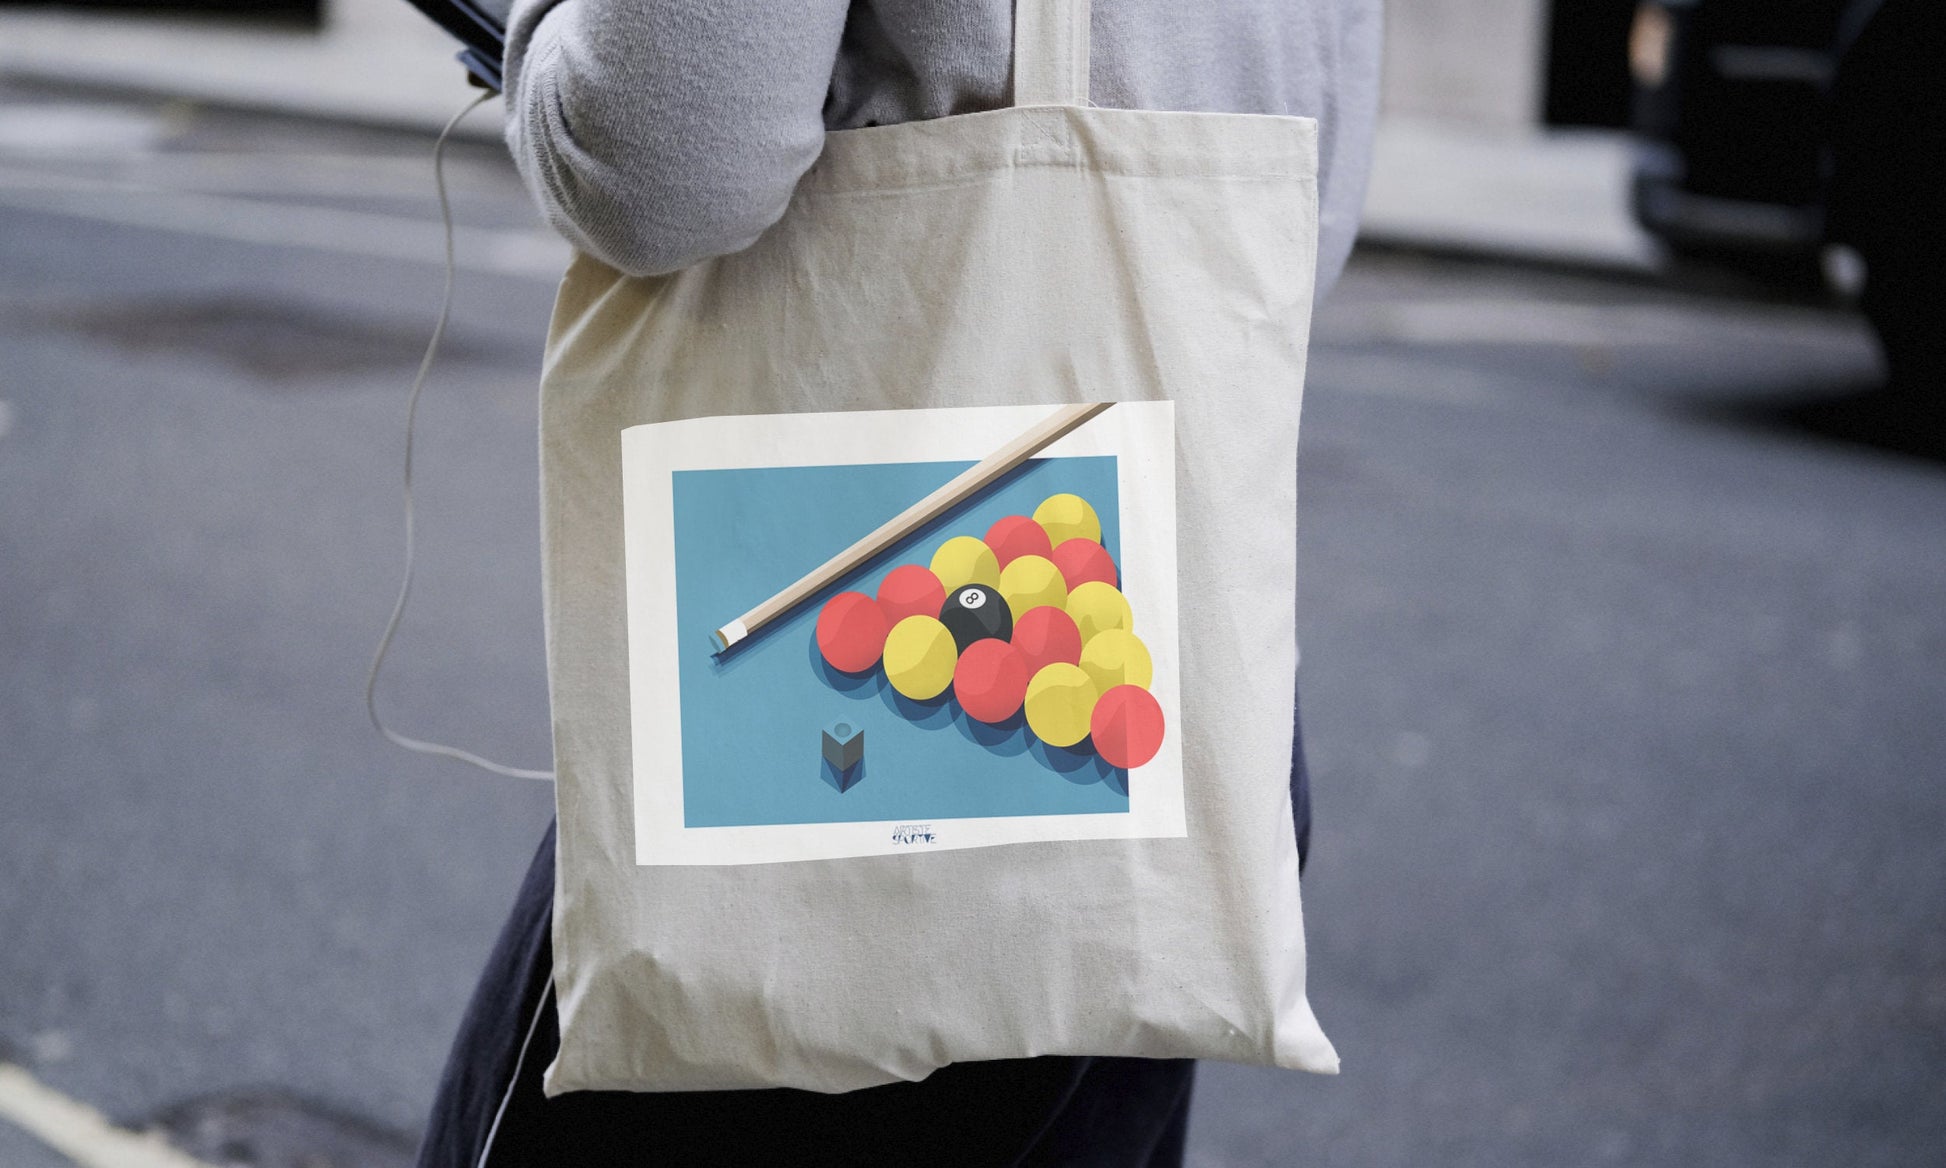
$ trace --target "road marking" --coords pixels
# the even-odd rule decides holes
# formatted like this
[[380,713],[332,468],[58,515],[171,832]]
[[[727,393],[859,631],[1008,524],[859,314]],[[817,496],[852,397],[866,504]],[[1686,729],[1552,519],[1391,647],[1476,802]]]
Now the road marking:
[[158,1133],[134,1133],[113,1125],[98,1110],[47,1087],[18,1066],[0,1062],[0,1119],[8,1120],[84,1168],[213,1168],[209,1165],[169,1146]]
[[[0,166],[20,165],[37,173],[162,188],[171,191],[238,195],[383,196],[432,200],[434,195],[427,159],[419,155],[358,155],[255,151],[139,154],[125,157],[41,157],[0,148]],[[447,157],[448,178],[465,174],[502,188],[494,197],[504,201],[507,195],[505,170],[472,157]],[[524,200],[525,191],[510,189]]]
[[31,103],[0,110],[0,149],[13,152],[71,157],[114,157],[147,151],[162,141],[163,120],[152,114],[86,104],[70,103]]
[[[284,246],[440,265],[445,261],[439,223],[426,219],[172,191],[164,188],[63,176],[0,165],[0,204],[40,212],[270,246]],[[571,254],[566,242],[542,233],[455,226],[456,266],[491,273],[559,281]]]

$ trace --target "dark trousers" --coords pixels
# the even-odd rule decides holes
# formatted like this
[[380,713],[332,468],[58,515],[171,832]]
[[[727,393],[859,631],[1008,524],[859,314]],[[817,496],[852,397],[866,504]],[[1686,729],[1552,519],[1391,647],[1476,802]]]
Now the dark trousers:
[[[1182,1163],[1194,1074],[1194,1061],[1055,1056],[949,1065],[917,1083],[898,1083],[835,1096],[789,1089],[665,1093],[575,1092],[547,1100],[540,1079],[559,1046],[552,991],[550,938],[556,831],[550,823],[463,1018],[439,1087],[418,1162],[420,1168],[605,1168],[609,1166],[830,1165],[848,1168],[935,1162],[969,1166],[1175,1168]],[[1291,785],[1301,863],[1309,847],[1309,794],[1300,733],[1294,733]]]

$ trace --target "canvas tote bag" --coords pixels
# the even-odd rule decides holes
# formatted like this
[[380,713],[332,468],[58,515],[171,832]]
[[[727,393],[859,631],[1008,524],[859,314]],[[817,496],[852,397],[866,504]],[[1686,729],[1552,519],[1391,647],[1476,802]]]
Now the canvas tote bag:
[[[1309,1006],[1288,771],[1294,679],[1295,460],[1316,247],[1316,122],[1302,117],[1105,110],[1088,106],[1088,4],[1074,0],[1019,0],[1011,109],[831,133],[783,218],[752,247],[660,278],[630,278],[583,254],[566,271],[547,341],[541,390],[545,602],[559,820],[553,975],[562,1042],[545,1090],[796,1087],[831,1093],[922,1077],[950,1062],[1054,1054],[1196,1057],[1332,1072],[1338,1063]],[[909,508],[1010,449],[1016,463],[914,521]],[[766,620],[763,604],[846,552],[856,560]],[[861,555],[853,545],[903,515],[904,525]],[[1077,403],[1114,403],[1077,425],[1062,409]]]

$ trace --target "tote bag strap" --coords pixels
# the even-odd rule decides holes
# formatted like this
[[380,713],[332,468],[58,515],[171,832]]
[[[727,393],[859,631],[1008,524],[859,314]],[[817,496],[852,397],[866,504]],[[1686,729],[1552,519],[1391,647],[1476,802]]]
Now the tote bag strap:
[[1086,106],[1089,94],[1090,0],[1016,0],[1013,44],[1014,102],[1016,106],[1051,105]]

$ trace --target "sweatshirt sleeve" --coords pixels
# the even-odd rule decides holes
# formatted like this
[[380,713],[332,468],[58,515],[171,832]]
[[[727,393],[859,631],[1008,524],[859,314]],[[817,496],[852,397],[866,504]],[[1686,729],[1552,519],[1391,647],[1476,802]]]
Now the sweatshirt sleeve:
[[1320,185],[1319,196],[1320,234],[1316,294],[1321,300],[1335,284],[1344,269],[1357,235],[1370,172],[1380,99],[1380,70],[1383,41],[1380,0],[1345,0],[1335,5],[1338,36],[1329,56],[1321,100]]
[[517,0],[510,14],[505,61],[506,141],[521,175],[549,223],[578,247],[631,276],[658,274],[747,247],[782,215],[798,180],[817,158],[825,131],[822,113],[846,16],[846,0]]

